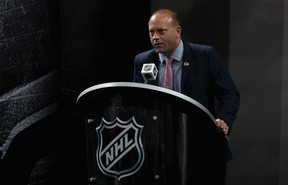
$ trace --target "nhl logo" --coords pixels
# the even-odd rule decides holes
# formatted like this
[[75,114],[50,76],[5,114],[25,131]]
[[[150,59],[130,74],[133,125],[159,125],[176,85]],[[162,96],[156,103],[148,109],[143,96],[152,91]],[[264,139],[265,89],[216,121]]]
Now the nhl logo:
[[137,124],[134,117],[133,117],[127,121],[121,121],[117,116],[112,122],[108,122],[102,117],[101,123],[96,129],[97,134],[98,138],[98,144],[96,154],[97,164],[102,173],[108,176],[113,177],[120,181],[121,178],[133,175],[140,169],[143,164],[144,160],[144,151],[143,146],[141,140],[141,135],[143,126]]
[[158,71],[154,63],[145,63],[147,64],[143,64],[142,68],[141,73],[144,79],[149,80],[155,80],[157,76]]

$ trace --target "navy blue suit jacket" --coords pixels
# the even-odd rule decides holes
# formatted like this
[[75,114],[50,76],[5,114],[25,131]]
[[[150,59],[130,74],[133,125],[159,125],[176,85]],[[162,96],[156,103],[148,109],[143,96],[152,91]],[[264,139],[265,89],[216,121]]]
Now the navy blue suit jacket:
[[[197,101],[207,108],[215,117],[224,120],[228,125],[231,131],[233,122],[236,118],[237,112],[239,108],[240,99],[240,95],[228,71],[227,67],[215,49],[211,46],[189,43],[183,40],[184,46],[184,50],[182,68],[181,89],[181,93],[186,95]],[[157,67],[159,64],[159,55],[152,49],[141,53],[135,56],[134,63],[134,69],[133,82],[145,83],[141,73],[142,67],[144,63],[155,63]],[[156,80],[148,81],[149,84],[158,85],[158,77]],[[215,102],[218,105],[215,109]],[[218,99],[218,103],[214,101]]]

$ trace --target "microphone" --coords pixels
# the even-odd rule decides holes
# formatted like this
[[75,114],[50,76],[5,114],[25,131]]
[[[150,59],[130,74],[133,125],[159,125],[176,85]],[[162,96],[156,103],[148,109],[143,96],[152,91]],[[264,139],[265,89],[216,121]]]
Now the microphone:
[[157,69],[155,64],[153,63],[145,63],[147,64],[143,64],[142,68],[141,73],[145,81],[144,83],[147,84],[148,80],[155,80],[157,76],[158,72],[158,69]]

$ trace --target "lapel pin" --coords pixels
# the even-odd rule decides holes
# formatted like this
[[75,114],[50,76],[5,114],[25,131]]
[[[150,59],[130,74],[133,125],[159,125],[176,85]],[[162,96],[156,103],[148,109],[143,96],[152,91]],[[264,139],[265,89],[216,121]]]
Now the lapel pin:
[[185,66],[189,66],[189,62],[187,62],[185,61],[183,65]]

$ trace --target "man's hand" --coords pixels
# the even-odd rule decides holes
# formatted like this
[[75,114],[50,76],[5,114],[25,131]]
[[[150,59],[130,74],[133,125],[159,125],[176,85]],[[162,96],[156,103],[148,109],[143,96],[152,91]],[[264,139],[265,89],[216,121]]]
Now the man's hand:
[[219,133],[226,135],[228,134],[229,128],[227,124],[225,123],[226,122],[220,119],[216,119],[216,128]]

